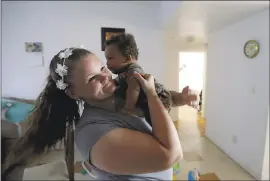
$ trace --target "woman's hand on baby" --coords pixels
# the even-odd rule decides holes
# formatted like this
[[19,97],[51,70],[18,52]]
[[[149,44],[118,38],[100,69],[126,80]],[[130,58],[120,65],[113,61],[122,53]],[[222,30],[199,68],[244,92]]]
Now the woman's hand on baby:
[[134,72],[134,76],[139,82],[143,90],[147,97],[150,95],[155,95],[157,94],[155,88],[154,77],[150,74],[144,74],[142,75],[136,72]]

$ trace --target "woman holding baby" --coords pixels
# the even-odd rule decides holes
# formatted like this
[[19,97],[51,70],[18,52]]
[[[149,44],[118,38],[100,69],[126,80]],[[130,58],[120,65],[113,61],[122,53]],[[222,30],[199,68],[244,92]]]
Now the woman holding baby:
[[[132,179],[139,180],[171,180],[172,174],[172,166],[182,158],[182,150],[178,134],[170,117],[167,110],[162,103],[156,91],[153,76],[148,74],[144,75],[135,72],[131,75],[139,84],[145,95],[149,110],[152,126],[142,117],[121,112],[119,112],[125,105],[125,100],[115,94],[117,86],[112,78],[111,72],[94,53],[82,48],[73,47],[62,50],[53,57],[50,64],[50,73],[48,77],[46,86],[37,99],[36,108],[30,116],[31,126],[15,147],[13,152],[9,156],[3,169],[5,178],[9,175],[16,166],[27,164],[30,161],[29,156],[44,154],[45,149],[50,148],[65,137],[67,125],[75,125],[75,142],[78,149],[84,158],[91,166],[98,180],[128,180]],[[196,96],[188,94],[188,87],[181,93],[170,91],[174,105],[180,105],[189,104],[196,99]],[[84,111],[80,116],[79,103],[84,101]]]

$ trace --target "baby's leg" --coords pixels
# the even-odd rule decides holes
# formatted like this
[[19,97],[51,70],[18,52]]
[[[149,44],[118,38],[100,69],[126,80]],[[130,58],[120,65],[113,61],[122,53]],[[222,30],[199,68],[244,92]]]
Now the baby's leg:
[[131,77],[127,80],[128,86],[126,93],[126,101],[125,106],[124,108],[128,110],[130,110],[135,109],[136,105],[140,92],[140,86],[138,82],[135,78]]

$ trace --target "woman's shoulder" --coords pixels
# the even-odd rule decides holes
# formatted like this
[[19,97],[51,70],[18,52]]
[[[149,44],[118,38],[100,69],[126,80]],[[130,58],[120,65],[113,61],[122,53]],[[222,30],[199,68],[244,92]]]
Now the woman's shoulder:
[[125,128],[151,134],[151,128],[144,118],[137,117],[125,115],[120,113],[114,112],[99,108],[86,106],[83,111],[82,115],[80,119],[76,125],[75,134],[75,140],[77,147],[83,156],[87,159],[89,155],[89,151],[92,147],[101,137],[105,135],[109,132],[115,129],[120,128]]
[[109,111],[105,109],[87,106],[86,105],[83,112],[80,120],[78,123],[78,127],[82,127],[85,125],[90,125],[88,124],[99,126],[101,127],[105,125],[109,125],[114,127],[125,128],[136,130],[144,132],[151,132],[151,128],[144,118],[129,115],[117,112],[111,111]]

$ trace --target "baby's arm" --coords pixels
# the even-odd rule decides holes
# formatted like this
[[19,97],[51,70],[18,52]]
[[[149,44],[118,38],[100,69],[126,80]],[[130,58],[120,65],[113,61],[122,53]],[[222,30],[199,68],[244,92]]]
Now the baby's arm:
[[133,77],[129,77],[127,81],[128,87],[126,93],[126,98],[125,109],[126,109],[130,110],[135,108],[136,106],[137,101],[139,96],[140,90],[140,86],[137,80]]
[[135,64],[133,65],[131,65],[127,71],[127,80],[128,87],[126,93],[126,100],[125,109],[126,109],[130,110],[135,108],[136,106],[137,101],[140,93],[140,87],[139,82],[131,75],[136,71],[138,73],[142,74],[143,72],[142,68],[139,65]]

